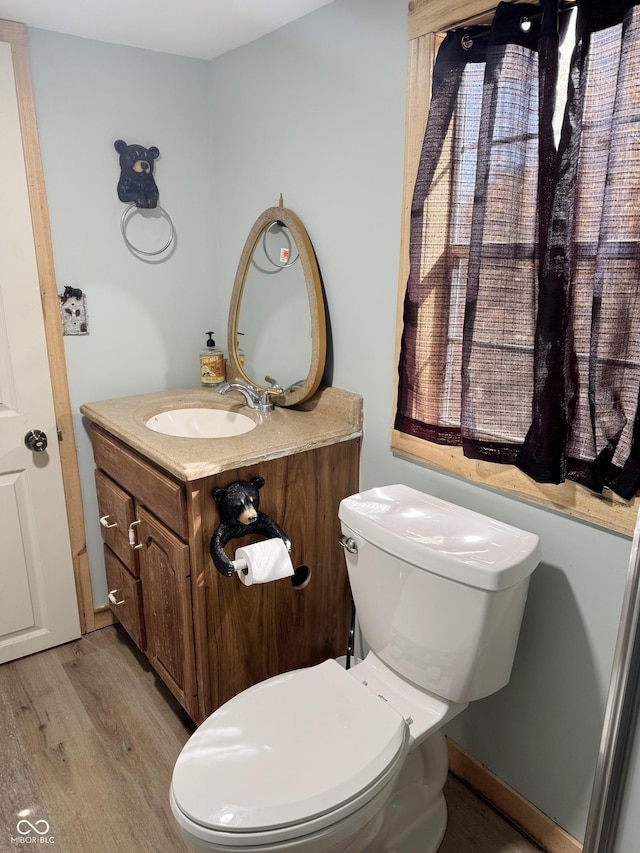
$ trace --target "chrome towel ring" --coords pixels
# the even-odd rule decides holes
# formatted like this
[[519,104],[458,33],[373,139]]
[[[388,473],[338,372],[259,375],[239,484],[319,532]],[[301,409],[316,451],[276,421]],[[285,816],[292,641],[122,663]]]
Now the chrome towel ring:
[[165,244],[160,248],[154,251],[146,251],[134,245],[128,238],[126,233],[126,229],[129,214],[134,210],[141,210],[135,202],[131,202],[124,210],[121,219],[120,226],[122,235],[126,245],[130,250],[139,255],[148,256],[157,256],[167,251],[173,242],[175,235],[175,229],[172,221],[168,213],[157,203],[154,209],[160,211],[169,224],[169,236]]

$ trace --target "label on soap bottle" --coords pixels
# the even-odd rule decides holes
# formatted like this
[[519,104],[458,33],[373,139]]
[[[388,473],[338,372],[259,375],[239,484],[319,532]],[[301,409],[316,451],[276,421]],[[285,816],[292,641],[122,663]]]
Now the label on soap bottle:
[[223,354],[220,350],[219,352],[200,354],[200,363],[201,383],[204,385],[215,385],[222,384],[225,380],[225,371]]

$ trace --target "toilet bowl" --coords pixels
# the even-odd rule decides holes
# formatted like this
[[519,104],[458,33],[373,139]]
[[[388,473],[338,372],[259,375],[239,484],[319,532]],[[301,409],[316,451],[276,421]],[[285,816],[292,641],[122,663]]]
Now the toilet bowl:
[[365,492],[342,501],[340,512],[348,571],[364,638],[370,648],[366,659],[347,670],[332,660],[271,678],[244,691],[214,712],[187,741],[174,768],[170,792],[171,808],[184,840],[193,851],[227,853],[435,853],[446,829],[446,806],[442,791],[448,770],[443,726],[475,699],[498,690],[509,678],[530,576],[540,557],[537,537],[399,485]]
[[[188,741],[173,773],[170,796],[173,813],[187,843],[195,850],[248,852],[297,850],[307,853],[335,850],[357,853],[380,829],[384,806],[393,792],[409,751],[466,707],[430,696],[398,678],[373,655],[347,671],[334,660],[271,678],[239,694],[211,715]],[[436,784],[439,794],[445,779]]]

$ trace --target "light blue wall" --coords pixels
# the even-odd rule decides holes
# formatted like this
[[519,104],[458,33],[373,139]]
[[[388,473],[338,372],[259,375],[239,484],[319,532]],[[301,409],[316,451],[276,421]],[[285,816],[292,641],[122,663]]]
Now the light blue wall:
[[[406,4],[397,0],[337,0],[313,14],[208,64],[33,31],[30,35],[36,101],[59,285],[74,284],[88,291],[91,336],[66,340],[72,403],[197,383],[197,353],[202,329],[224,325],[238,257],[249,229],[262,210],[277,203],[279,195],[304,221],[318,254],[329,306],[334,346],[334,385],[363,394],[365,400],[362,487],[401,481],[534,532],[542,539],[543,563],[534,574],[512,680],[503,691],[470,707],[449,729],[459,743],[578,839],[583,835],[630,548],[630,540],[399,458],[388,450],[392,416],[397,279],[402,190],[406,59]],[[181,240],[170,262],[153,268],[129,257],[119,235],[120,204],[115,195],[117,173],[113,141],[120,136],[158,145],[164,157],[157,163],[161,202],[173,216]],[[626,799],[617,853],[635,851],[640,819]],[[92,501],[90,450],[80,428],[80,459],[87,505]],[[632,752],[630,793],[640,785],[640,758]]]

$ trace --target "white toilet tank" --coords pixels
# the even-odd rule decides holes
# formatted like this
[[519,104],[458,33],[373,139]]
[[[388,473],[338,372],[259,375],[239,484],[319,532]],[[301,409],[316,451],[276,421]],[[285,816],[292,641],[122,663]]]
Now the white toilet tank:
[[492,694],[509,681],[531,574],[540,561],[539,537],[402,485],[394,485],[366,491],[342,500],[339,510],[343,536],[353,540],[354,552],[345,547],[347,567],[361,631],[369,648],[396,672],[430,692],[454,702],[468,702]]

